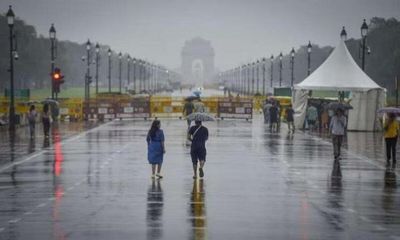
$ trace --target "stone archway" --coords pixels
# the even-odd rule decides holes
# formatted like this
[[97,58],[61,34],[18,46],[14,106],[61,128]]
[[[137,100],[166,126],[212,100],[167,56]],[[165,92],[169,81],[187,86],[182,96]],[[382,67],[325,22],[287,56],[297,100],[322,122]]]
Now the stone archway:
[[212,81],[215,73],[214,60],[214,50],[212,47],[210,42],[199,37],[193,39],[185,42],[185,45],[182,50],[182,63],[181,67],[183,78],[184,83],[193,85],[201,87],[206,83]]

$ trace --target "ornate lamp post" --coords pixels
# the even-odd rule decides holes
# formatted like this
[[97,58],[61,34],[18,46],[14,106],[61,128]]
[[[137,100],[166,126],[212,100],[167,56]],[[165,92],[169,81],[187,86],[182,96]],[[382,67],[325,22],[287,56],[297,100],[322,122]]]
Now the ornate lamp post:
[[53,23],[51,26],[49,30],[49,36],[51,44],[51,75],[50,73],[51,79],[51,96],[53,100],[55,97],[55,88],[54,83],[53,76],[55,65],[55,46],[56,34],[56,30]]
[[273,87],[273,65],[274,57],[272,54],[270,58],[271,63],[270,70],[270,83],[271,91],[274,89],[272,89]]
[[122,93],[122,55],[121,51],[118,55],[119,61],[119,93]]
[[293,47],[290,53],[291,55],[291,87],[293,87],[294,81],[294,63],[295,51]]
[[14,131],[15,129],[15,117],[14,96],[14,62],[15,52],[13,44],[14,38],[14,34],[13,29],[14,25],[15,15],[12,9],[11,4],[8,11],[6,15],[9,28],[9,40],[10,46],[9,53],[10,69],[9,67],[10,77],[10,96],[9,117],[9,130]]
[[128,53],[127,60],[127,84],[129,88],[130,82],[130,68],[131,58],[129,54]]
[[262,95],[265,95],[266,83],[265,75],[266,71],[266,65],[265,67],[266,62],[266,58],[262,58],[262,68],[263,84],[263,91]]
[[133,58],[133,91],[136,95],[137,92],[135,91],[137,90],[136,87],[136,65],[137,61],[136,58]]
[[247,65],[247,83],[248,85],[247,90],[247,94],[250,95],[251,93],[251,83],[250,74],[251,68],[250,70],[251,65],[249,62]]
[[[87,67],[85,77],[85,84],[84,82],[85,88],[85,109],[84,114],[85,114],[84,118],[86,122],[87,121],[89,116],[89,107],[90,91],[90,87],[91,79],[90,72],[91,56],[90,52],[91,48],[91,43],[89,39],[88,39],[86,43],[86,65]],[[82,57],[82,60],[85,61],[85,57]]]
[[368,32],[368,24],[367,26],[366,21],[364,18],[361,28],[362,44],[362,70],[365,70],[365,56],[366,44],[366,40]]
[[310,40],[307,46],[307,53],[308,59],[307,57],[308,62],[307,69],[307,76],[309,76],[311,72],[311,58],[312,46]]
[[252,85],[251,94],[254,94],[255,90],[255,63],[254,61],[251,65],[252,77]]
[[279,56],[279,69],[280,67],[279,76],[279,87],[283,86],[282,85],[282,60],[283,58],[282,51]]
[[99,72],[99,63],[100,55],[99,57],[100,47],[98,43],[96,43],[95,48],[96,56],[96,60],[95,62],[96,66],[95,81],[96,81],[95,86],[96,94],[98,94],[98,88]]
[[108,57],[108,92],[111,93],[111,59],[112,53],[111,49],[108,49],[108,53],[107,51]]
[[256,69],[257,84],[256,82],[256,94],[259,94],[259,68],[260,62],[258,59],[255,65]]

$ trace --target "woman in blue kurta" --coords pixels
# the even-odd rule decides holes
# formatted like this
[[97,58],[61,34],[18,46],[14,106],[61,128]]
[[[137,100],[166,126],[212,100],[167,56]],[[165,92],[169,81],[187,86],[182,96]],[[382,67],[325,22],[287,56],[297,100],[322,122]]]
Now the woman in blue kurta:
[[[163,131],[160,129],[161,125],[160,121],[158,120],[154,120],[146,138],[148,146],[148,160],[149,162],[152,166],[152,178],[162,178],[162,175],[160,174],[163,161],[163,155],[165,154],[164,137]],[[157,175],[156,172],[156,167],[157,169]]]

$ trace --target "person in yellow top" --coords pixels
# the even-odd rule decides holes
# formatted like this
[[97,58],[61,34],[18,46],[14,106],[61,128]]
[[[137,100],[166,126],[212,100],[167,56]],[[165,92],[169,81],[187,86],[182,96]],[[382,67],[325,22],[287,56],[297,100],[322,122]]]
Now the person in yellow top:
[[396,119],[395,114],[391,113],[388,114],[388,119],[384,124],[384,135],[386,146],[387,162],[387,166],[390,166],[390,159],[392,159],[392,163],[393,169],[396,165],[396,148],[397,140],[399,133],[399,124],[397,120]]

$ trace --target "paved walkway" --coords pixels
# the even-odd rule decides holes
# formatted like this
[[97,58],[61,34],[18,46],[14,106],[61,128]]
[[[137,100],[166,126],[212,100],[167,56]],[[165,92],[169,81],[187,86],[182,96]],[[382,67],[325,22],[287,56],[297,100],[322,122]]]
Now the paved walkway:
[[[146,160],[146,146],[145,137],[151,121],[114,121],[62,141],[55,137],[49,147],[28,156],[14,158],[14,164],[3,165],[0,171],[0,239],[324,239],[400,239],[400,201],[395,172],[386,172],[380,154],[375,158],[367,145],[365,154],[345,150],[340,169],[337,165],[333,175],[332,148],[330,142],[309,134],[299,133],[288,135],[285,128],[279,133],[271,133],[262,123],[260,115],[252,122],[228,120],[206,123],[210,133],[204,180],[193,180],[189,150],[185,145],[185,120],[161,120],[167,140],[165,162],[163,169],[164,179],[157,181],[150,180],[150,168]],[[336,177],[341,170],[342,178]]]

